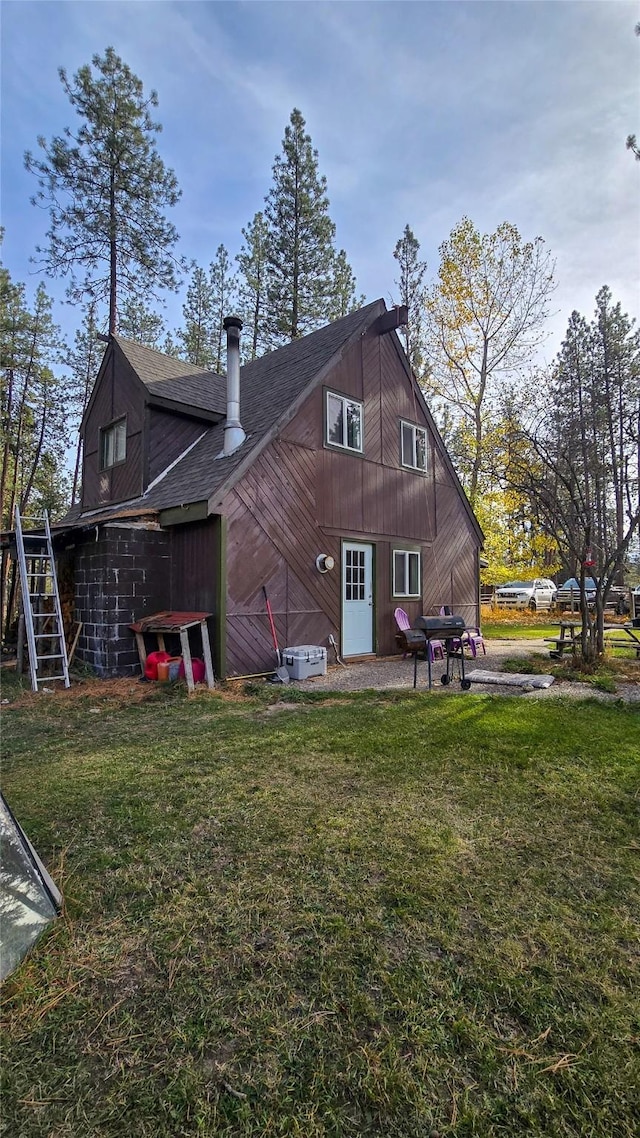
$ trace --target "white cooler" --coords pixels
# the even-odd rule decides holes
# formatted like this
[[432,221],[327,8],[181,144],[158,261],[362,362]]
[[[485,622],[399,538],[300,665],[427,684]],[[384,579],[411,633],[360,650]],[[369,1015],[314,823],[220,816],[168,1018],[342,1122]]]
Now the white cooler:
[[302,680],[314,676],[325,675],[327,670],[327,653],[326,648],[315,645],[299,645],[282,649],[282,660],[289,673],[290,678],[294,680]]

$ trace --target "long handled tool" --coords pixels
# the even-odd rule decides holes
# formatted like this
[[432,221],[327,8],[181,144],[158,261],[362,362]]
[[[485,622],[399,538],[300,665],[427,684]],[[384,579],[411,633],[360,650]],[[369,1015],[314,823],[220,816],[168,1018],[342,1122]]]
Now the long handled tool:
[[282,663],[282,656],[278,644],[277,633],[270,603],[265,586],[263,586],[263,591],[271,632],[274,648],[276,653],[277,665],[275,672],[276,681],[286,684],[290,683],[290,678],[288,670]]

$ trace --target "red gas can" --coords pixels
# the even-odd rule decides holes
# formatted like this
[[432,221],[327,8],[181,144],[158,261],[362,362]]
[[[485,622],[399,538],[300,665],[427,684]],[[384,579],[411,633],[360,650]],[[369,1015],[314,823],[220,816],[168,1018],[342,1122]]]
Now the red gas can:
[[145,666],[145,677],[149,680],[158,681],[158,663],[167,661],[171,658],[169,653],[161,651],[156,651],[148,654]]
[[[204,682],[206,673],[204,661],[196,657],[197,658],[192,658],[192,666],[194,682],[195,684]],[[178,674],[181,679],[185,677],[184,661],[181,661]]]

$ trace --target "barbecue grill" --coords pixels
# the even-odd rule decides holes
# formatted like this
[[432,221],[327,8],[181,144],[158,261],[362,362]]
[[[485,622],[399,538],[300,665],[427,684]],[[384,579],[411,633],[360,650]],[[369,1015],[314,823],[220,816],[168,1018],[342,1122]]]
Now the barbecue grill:
[[[462,637],[465,630],[465,623],[463,617],[454,615],[440,615],[436,617],[419,617],[415,620],[413,629],[422,633],[428,666],[429,689],[432,685],[431,658],[428,648],[428,642],[436,639],[444,642],[446,650],[446,671],[441,677],[441,684],[448,685],[453,677],[453,664],[457,663],[462,690],[469,690],[471,682],[465,675],[465,664]],[[414,689],[417,685],[417,651],[414,651]]]

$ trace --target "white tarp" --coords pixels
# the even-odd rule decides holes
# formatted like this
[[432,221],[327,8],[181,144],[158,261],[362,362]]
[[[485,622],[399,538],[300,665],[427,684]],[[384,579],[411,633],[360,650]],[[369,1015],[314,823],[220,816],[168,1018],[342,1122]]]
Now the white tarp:
[[546,674],[530,674],[508,673],[476,669],[466,673],[468,679],[474,683],[491,684],[506,686],[513,686],[532,689],[548,688],[554,683],[554,677]]
[[57,915],[61,904],[61,896],[35,851],[13,815],[2,795],[0,797],[0,980],[4,980],[14,969],[41,933]]

